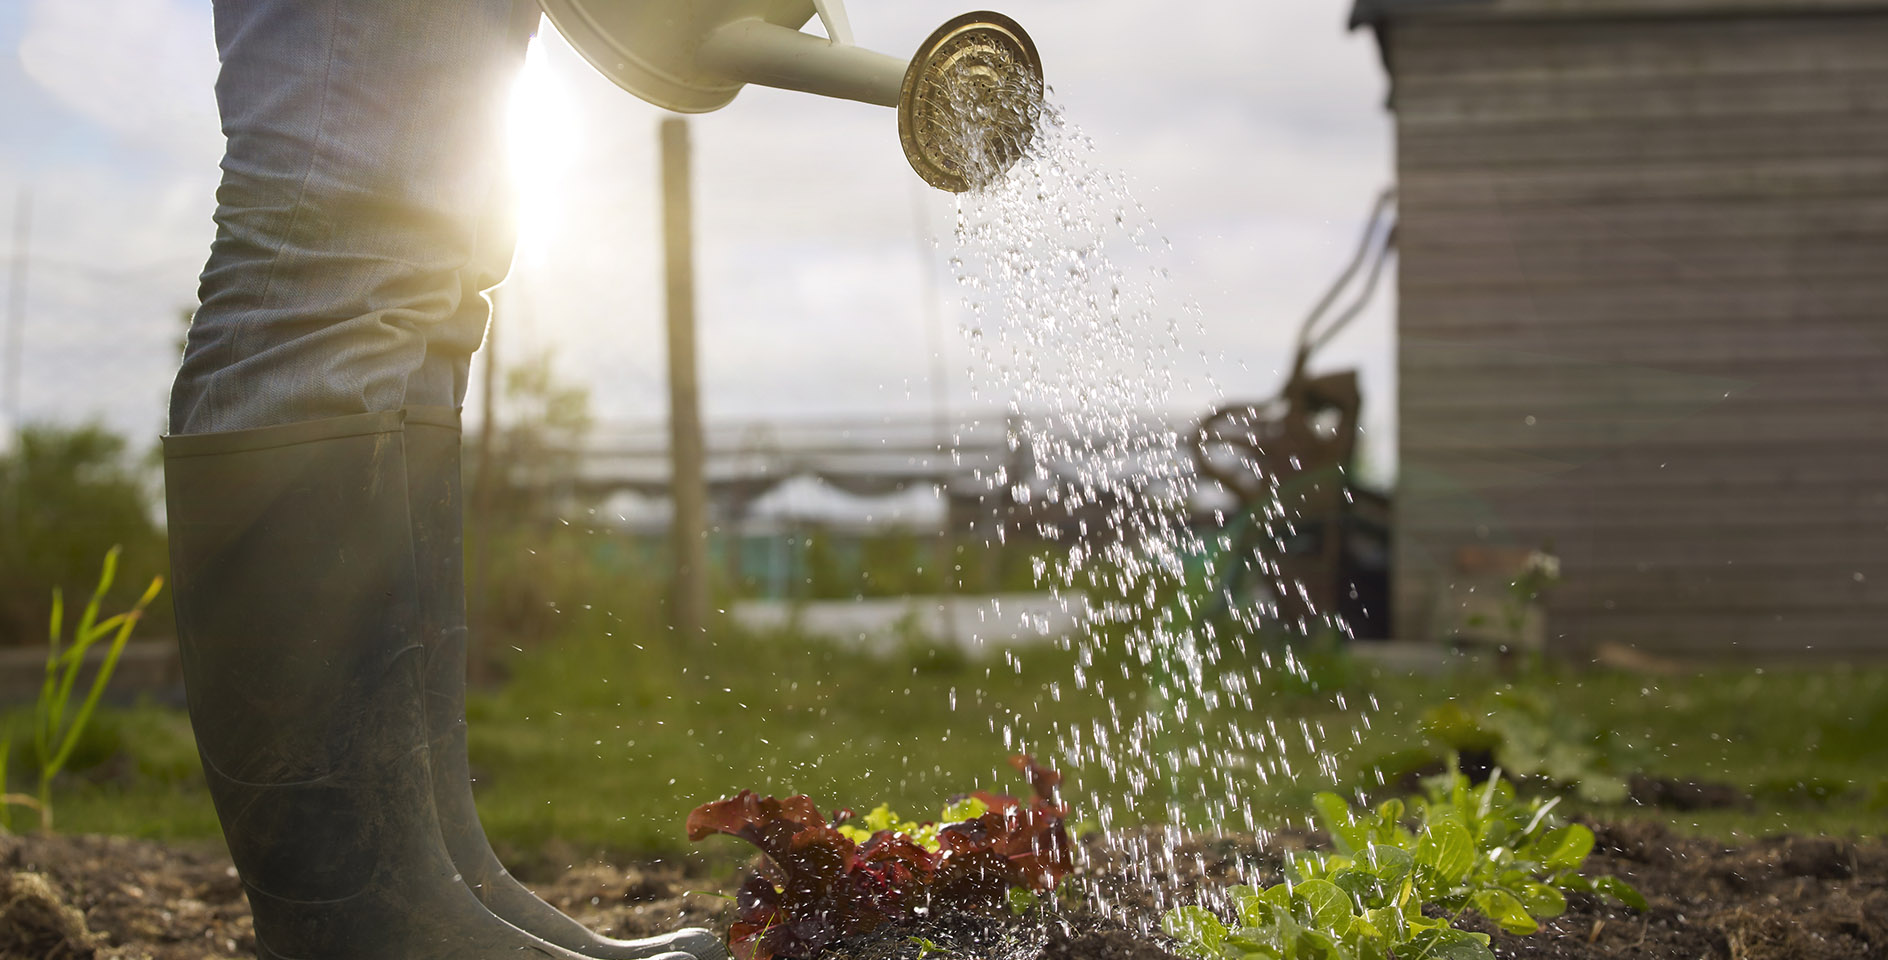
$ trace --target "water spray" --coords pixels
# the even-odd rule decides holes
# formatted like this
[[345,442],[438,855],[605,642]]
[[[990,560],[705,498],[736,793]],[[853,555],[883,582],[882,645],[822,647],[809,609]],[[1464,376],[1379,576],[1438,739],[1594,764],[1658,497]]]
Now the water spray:
[[[937,28],[909,61],[856,46],[842,0],[539,0],[546,14],[585,59],[620,87],[662,108],[685,113],[709,112],[727,104],[748,82],[896,108],[901,145],[914,171],[933,187],[953,192],[971,191],[995,181],[1026,153],[1040,115],[1044,89],[1040,59],[1032,40],[1012,19],[993,12],[964,13]],[[828,36],[824,38],[799,29],[817,14]]]

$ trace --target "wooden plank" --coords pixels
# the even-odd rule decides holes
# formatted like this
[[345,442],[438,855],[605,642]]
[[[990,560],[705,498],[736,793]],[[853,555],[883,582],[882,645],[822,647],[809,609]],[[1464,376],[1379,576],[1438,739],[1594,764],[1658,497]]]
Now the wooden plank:
[[[1540,353],[1567,365],[1630,365],[1703,376],[1729,376],[1738,363],[1763,363],[1751,357],[1771,357],[1777,366],[1812,370],[1826,360],[1839,369],[1861,369],[1863,376],[1879,376],[1879,363],[1888,352],[1888,333],[1879,317],[1866,317],[1848,325],[1813,325],[1792,321],[1792,317],[1774,317],[1765,323],[1712,323],[1703,328],[1676,321],[1661,321],[1637,328],[1620,322],[1541,333],[1541,316],[1511,316],[1500,322],[1436,332],[1467,336],[1480,333],[1473,341],[1494,351],[1505,346],[1513,353]],[[1481,370],[1489,364],[1472,357],[1456,365],[1425,359],[1410,359],[1405,370]],[[1737,396],[1770,380],[1774,367],[1766,366],[1738,379]]]
[[1715,570],[1725,566],[1794,561],[1799,568],[1815,570],[1828,564],[1828,575],[1849,578],[1858,573],[1883,573],[1883,554],[1888,545],[1888,536],[1878,532],[1868,537],[1819,534],[1815,528],[1796,530],[1781,527],[1728,529],[1721,534],[1700,535],[1695,531],[1652,527],[1639,532],[1621,528],[1595,529],[1515,521],[1485,524],[1487,538],[1464,540],[1460,536],[1411,530],[1407,547],[1419,547],[1432,553],[1444,569],[1454,569],[1457,548],[1468,542],[1547,548],[1566,559],[1566,584],[1578,584],[1599,573],[1610,572],[1627,578],[1660,570]]
[[1401,422],[1412,438],[1404,453],[1432,458],[1487,451],[1520,451],[1551,458],[1572,448],[1595,446],[1640,446],[1665,452],[1668,457],[1678,457],[1691,448],[1742,442],[1755,453],[1771,444],[1785,442],[1829,444],[1888,443],[1888,412],[1861,411],[1845,406],[1818,411],[1807,407],[1774,414],[1761,411],[1739,418],[1660,416],[1654,411],[1643,411],[1637,418],[1569,420],[1546,432],[1526,426],[1519,415],[1510,423],[1499,417],[1471,423],[1456,423],[1445,417],[1407,417]]
[[1879,350],[1870,355],[1821,356],[1765,362],[1761,357],[1746,356],[1720,362],[1691,365],[1676,361],[1663,370],[1582,364],[1556,357],[1548,364],[1530,364],[1519,359],[1498,370],[1473,360],[1454,364],[1431,361],[1405,362],[1399,376],[1423,386],[1411,388],[1402,407],[1413,420],[1467,417],[1499,421],[1513,414],[1536,417],[1535,425],[1552,428],[1555,418],[1631,418],[1683,410],[1689,415],[1734,398],[1740,402],[1731,415],[1747,415],[1760,409],[1792,412],[1804,408],[1810,415],[1879,405],[1888,400],[1888,375],[1884,375],[1884,356]]
[[[1528,378],[1546,378],[1577,383],[1603,377],[1609,382],[1628,375],[1635,384],[1732,378],[1744,383],[1811,381],[1855,381],[1868,385],[1883,380],[1881,363],[1888,339],[1888,316],[1882,316],[1871,326],[1864,322],[1845,327],[1774,320],[1766,333],[1753,322],[1738,325],[1676,324],[1650,333],[1667,336],[1688,331],[1695,340],[1709,342],[1721,337],[1728,343],[1748,343],[1752,351],[1728,356],[1725,361],[1684,359],[1661,365],[1591,360],[1553,350],[1558,338],[1449,340],[1411,335],[1399,351],[1399,368],[1409,375],[1454,376],[1467,371],[1487,372],[1500,379],[1527,382]],[[1774,340],[1789,342],[1791,350],[1776,342],[1776,352],[1766,355],[1763,348]]]
[[[1420,371],[1405,367],[1402,376],[1411,384],[1404,407],[1409,422],[1473,426],[1517,420],[1539,432],[1552,430],[1568,421],[1629,420],[1673,415],[1743,417],[1773,414],[1793,419],[1818,416],[1838,416],[1883,405],[1888,399],[1888,377],[1838,368],[1830,370],[1828,377],[1792,376],[1789,370],[1762,371],[1760,362],[1719,365],[1712,373],[1668,370],[1669,384],[1662,386],[1647,376],[1625,384],[1601,370],[1594,372],[1549,371],[1530,381],[1522,370],[1496,372],[1470,366],[1461,367],[1458,380],[1436,369]],[[1716,409],[1733,400],[1736,406]],[[1821,361],[1806,361],[1812,369]],[[1798,366],[1779,362],[1776,367]]]
[[1517,209],[1538,206],[1651,203],[1677,201],[1739,201],[1747,198],[1782,197],[1837,198],[1847,196],[1881,196],[1888,181],[1888,156],[1671,163],[1636,166],[1577,166],[1485,171],[1399,170],[1399,206],[1405,215],[1457,210]]
[[[1448,343],[1424,340],[1399,350],[1399,375],[1428,385],[1407,398],[1413,402],[1451,402],[1454,396],[1475,404],[1508,405],[1535,402],[1586,409],[1631,408],[1638,405],[1711,401],[1760,392],[1766,403],[1818,403],[1875,397],[1885,385],[1881,365],[1887,343],[1779,322],[1805,342],[1799,351],[1765,359],[1760,351],[1727,354],[1723,359],[1677,358],[1655,365],[1638,359],[1590,360],[1554,350],[1555,342],[1543,337],[1530,342],[1488,340]],[[1702,342],[1717,332],[1707,326],[1693,326],[1694,336]],[[1430,386],[1445,388],[1443,393],[1429,393]]]
[[1888,625],[1888,587],[1856,570],[1834,567],[1817,570],[1776,566],[1763,570],[1750,565],[1720,565],[1714,568],[1656,569],[1641,571],[1583,571],[1553,588],[1553,602],[1566,609],[1601,609],[1624,613],[1683,611],[1688,608],[1707,607],[1719,612],[1773,610],[1874,609]]
[[[1644,535],[1639,537],[1582,535],[1577,530],[1509,523],[1495,542],[1529,546],[1551,545],[1555,551],[1583,559],[1603,553],[1612,569],[1629,570],[1708,565],[1727,559],[1743,562],[1784,558],[1845,566],[1850,571],[1879,568],[1883,561],[1884,538],[1878,534],[1865,538],[1843,531],[1805,530],[1727,530],[1712,536],[1679,541],[1669,536]],[[1456,544],[1477,542],[1472,538],[1435,539],[1436,553],[1452,564]],[[1566,582],[1572,583],[1580,579],[1569,569]],[[1413,545],[1425,542],[1417,534],[1411,533]]]
[[[1764,118],[1743,116],[1709,118],[1657,118],[1616,121],[1553,120],[1490,127],[1453,123],[1403,131],[1398,142],[1398,168],[1407,175],[1468,169],[1514,171],[1574,164],[1586,166],[1609,165],[1712,163],[1734,160],[1780,161],[1813,160],[1839,156],[1870,157],[1888,153],[1888,113],[1872,115],[1839,114],[1819,117]],[[1888,75],[1883,76],[1884,89],[1888,89]]]
[[[1530,496],[1540,499],[1565,498],[1582,503],[1622,503],[1631,499],[1650,500],[1689,493],[1701,497],[1741,495],[1777,499],[1796,495],[1797,489],[1814,490],[1824,485],[1844,486],[1858,482],[1855,474],[1880,468],[1882,458],[1872,457],[1864,464],[1818,457],[1817,462],[1782,464],[1744,452],[1749,468],[1726,472],[1717,459],[1688,457],[1682,452],[1658,450],[1637,461],[1620,458],[1615,450],[1595,456],[1569,450],[1551,450],[1530,458],[1536,463],[1564,457],[1560,469],[1526,469],[1526,452],[1501,450],[1463,454],[1429,448],[1409,449],[1410,467],[1399,485],[1399,496],[1418,509],[1407,518],[1398,515],[1399,524],[1413,528],[1431,522],[1430,515],[1445,509],[1449,501],[1465,497],[1512,499]],[[1503,477],[1477,467],[1483,464],[1496,468],[1505,462],[1511,467]]]
[[[1875,530],[1888,562],[1888,501],[1879,490],[1855,485],[1809,485],[1780,489],[1775,488],[1715,490],[1694,484],[1629,486],[1600,489],[1567,479],[1544,490],[1549,496],[1492,499],[1490,508],[1512,522],[1544,529],[1587,529],[1598,533],[1621,529],[1679,531],[1692,535],[1716,529],[1765,530],[1823,525],[1835,528]],[[1451,535],[1460,529],[1452,520],[1425,511],[1402,527],[1411,534]]]
[[1684,120],[1738,117],[1773,119],[1888,113],[1888,92],[1878,87],[1888,64],[1863,65],[1842,71],[1759,70],[1760,60],[1735,73],[1711,74],[1682,70],[1650,77],[1596,70],[1569,74],[1536,71],[1524,74],[1429,74],[1400,68],[1396,74],[1396,116],[1400,131],[1428,133],[1442,128],[1495,127],[1551,121],[1636,120]]
[[1578,19],[1605,17],[1624,18],[1682,15],[1762,15],[1885,10],[1888,5],[1884,0],[1495,0],[1491,3],[1467,4],[1455,7],[1415,7],[1409,9],[1418,14],[1426,10],[1480,18],[1492,17],[1561,16]]
[[1399,302],[1399,325],[1411,336],[1472,341],[1483,338],[1453,331],[1485,331],[1532,330],[1535,341],[1576,343],[1589,331],[1597,337],[1629,336],[1635,329],[1656,336],[1671,330],[1758,325],[1819,330],[1873,340],[1885,311],[1881,279],[1864,277],[1831,279],[1811,284],[1780,283],[1768,278],[1733,278],[1709,285],[1644,285],[1615,289],[1601,283],[1555,290],[1552,296],[1541,296],[1522,288],[1451,290],[1429,288],[1419,296],[1404,295]]
[[1418,249],[1405,249],[1401,254],[1400,290],[1406,295],[1435,291],[1528,289],[1538,295],[1572,287],[1589,286],[1603,275],[1609,288],[1705,286],[1722,280],[1769,281],[1789,285],[1878,278],[1882,273],[1884,249],[1875,245],[1826,244],[1811,250],[1786,246],[1776,249],[1754,248],[1683,252],[1649,249],[1642,245],[1594,245],[1560,257],[1533,256],[1526,250],[1515,250],[1505,263]]
[[1393,78],[1468,78],[1519,83],[1551,78],[1567,81],[1588,77],[1655,79],[1674,76],[1719,77],[1760,74],[1824,74],[1879,69],[1883,66],[1882,38],[1888,34],[1888,15],[1878,11],[1839,17],[1808,18],[1783,16],[1700,20],[1647,21],[1625,25],[1610,21],[1402,22],[1385,35]]
[[1421,525],[1436,506],[1430,503],[1510,487],[1543,487],[1536,497],[1548,499],[1570,496],[1577,492],[1593,500],[1649,495],[1652,490],[1693,491],[1700,497],[1733,491],[1754,496],[1794,496],[1795,490],[1878,482],[1872,478],[1888,477],[1888,448],[1842,443],[1780,443],[1758,452],[1736,438],[1716,445],[1692,444],[1681,447],[1541,447],[1538,452],[1496,447],[1465,451],[1440,447],[1432,438],[1419,435],[1401,447],[1398,497],[1412,512],[1396,514],[1399,526]]
[[[1556,372],[1529,380],[1522,371],[1499,372],[1466,368],[1454,377],[1404,367],[1402,374],[1404,423],[1420,428],[1432,424],[1445,430],[1514,429],[1517,436],[1555,437],[1561,428],[1582,424],[1687,418],[1753,420],[1772,417],[1780,424],[1821,417],[1854,418],[1857,425],[1888,422],[1888,385],[1881,376],[1833,377],[1826,380],[1786,380],[1779,374],[1765,380],[1689,375],[1663,370],[1664,382],[1653,376],[1609,376],[1602,370],[1587,374]],[[1883,420],[1861,418],[1880,410]]]
[[[1423,216],[1405,217],[1399,228],[1399,241],[1408,247],[1450,249],[1463,246],[1569,245],[1587,242],[1636,243],[1688,242],[1702,237],[1720,241],[1739,240],[1777,242],[1838,236],[1866,243],[1888,243],[1888,190],[1874,195],[1835,197],[1758,196],[1729,202],[1700,203],[1683,201],[1571,206],[1534,206],[1518,212],[1499,207],[1406,212]],[[1480,249],[1484,257],[1499,250]]]

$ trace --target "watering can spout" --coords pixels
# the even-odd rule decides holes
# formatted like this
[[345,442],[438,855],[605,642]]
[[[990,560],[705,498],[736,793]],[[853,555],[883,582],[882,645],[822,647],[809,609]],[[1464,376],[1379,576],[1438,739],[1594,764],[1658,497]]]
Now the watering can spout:
[[907,64],[902,60],[853,45],[829,40],[756,18],[746,18],[717,28],[700,46],[699,63],[706,69],[745,82],[896,108]]
[[[935,187],[959,193],[993,183],[1028,150],[1040,112],[1044,87],[1039,57],[1029,36],[1011,19],[992,12],[966,13],[939,27],[909,61],[856,46],[841,0],[539,0],[557,28],[590,63],[623,88],[659,106],[681,112],[707,112],[727,104],[744,84],[753,83],[896,108],[900,141],[914,170]],[[828,33],[824,38],[798,29],[817,14]]]

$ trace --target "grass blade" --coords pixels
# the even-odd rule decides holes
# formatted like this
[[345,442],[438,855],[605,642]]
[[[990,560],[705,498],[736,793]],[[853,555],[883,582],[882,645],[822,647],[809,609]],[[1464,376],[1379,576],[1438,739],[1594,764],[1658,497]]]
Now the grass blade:
[[144,611],[161,587],[162,577],[154,579],[151,586],[132,610],[111,618],[108,623],[117,622],[117,631],[84,700],[53,759],[49,776],[58,772],[77,744],[80,735],[89,721],[115,669],[134,627],[141,618]]
[[61,659],[60,653],[63,624],[63,598],[61,589],[55,587],[53,591],[52,609],[49,631],[49,653],[41,693],[35,704],[34,727],[35,757],[42,767],[50,759],[52,720],[49,713],[57,687],[57,667]]

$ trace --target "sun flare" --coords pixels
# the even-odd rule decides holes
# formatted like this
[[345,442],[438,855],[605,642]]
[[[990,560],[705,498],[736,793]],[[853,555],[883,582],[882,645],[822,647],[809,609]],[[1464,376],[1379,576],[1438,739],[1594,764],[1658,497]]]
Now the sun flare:
[[581,123],[567,85],[548,61],[543,37],[532,38],[523,65],[512,91],[508,115],[508,158],[516,205],[519,256],[541,253],[557,234],[566,198],[563,191],[581,135]]

